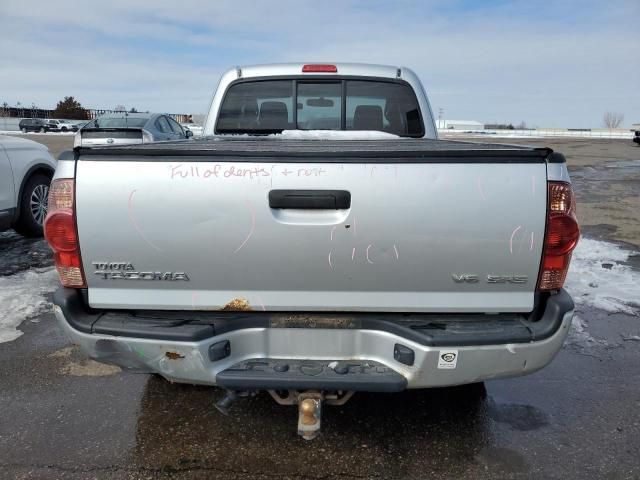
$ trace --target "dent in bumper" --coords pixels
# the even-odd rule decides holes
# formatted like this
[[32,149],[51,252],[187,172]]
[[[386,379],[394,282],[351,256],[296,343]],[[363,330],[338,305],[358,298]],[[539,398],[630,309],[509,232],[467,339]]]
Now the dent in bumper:
[[[546,366],[561,348],[570,326],[573,310],[564,312],[560,327],[550,336],[542,340],[528,343],[450,347],[431,347],[419,344],[389,332],[357,329],[352,330],[251,328],[233,331],[195,342],[164,341],[155,339],[133,338],[80,332],[71,326],[58,306],[54,306],[55,315],[72,342],[77,344],[91,357],[99,361],[117,365],[127,370],[157,373],[172,381],[193,384],[216,385],[216,375],[236,363],[253,358],[293,358],[315,360],[329,359],[336,360],[360,359],[380,362],[407,378],[407,388],[417,388],[451,386],[498,378],[514,377],[534,372]],[[231,355],[214,363],[208,359],[209,345],[228,339],[231,344]],[[396,342],[415,350],[415,362],[411,367],[394,360],[393,352]],[[439,355],[444,351],[457,350],[458,354],[456,368],[449,369],[438,368]]]

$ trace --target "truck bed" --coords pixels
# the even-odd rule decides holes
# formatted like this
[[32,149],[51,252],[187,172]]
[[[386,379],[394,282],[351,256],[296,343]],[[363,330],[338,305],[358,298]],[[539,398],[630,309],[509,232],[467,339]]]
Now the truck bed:
[[303,140],[281,139],[270,137],[211,137],[195,140],[160,142],[149,144],[118,146],[102,146],[76,149],[76,156],[108,156],[110,160],[118,160],[117,157],[154,157],[152,161],[162,161],[162,157],[194,157],[194,161],[198,161],[196,157],[231,157],[236,161],[253,161],[257,158],[286,158],[288,162],[301,162],[318,161],[347,163],[351,162],[360,163],[367,158],[382,163],[423,163],[437,162],[445,157],[447,163],[468,162],[470,157],[481,158],[483,163],[537,163],[559,161],[550,148],[443,140],[423,139],[345,140]]

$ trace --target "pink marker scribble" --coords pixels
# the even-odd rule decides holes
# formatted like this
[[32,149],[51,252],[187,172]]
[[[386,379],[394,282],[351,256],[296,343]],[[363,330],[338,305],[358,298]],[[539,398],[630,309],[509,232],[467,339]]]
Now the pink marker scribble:
[[373,245],[369,244],[366,250],[366,259],[368,263],[373,264],[374,262],[370,259],[369,255],[369,251],[372,246]]
[[516,234],[522,227],[523,226],[517,226],[513,231],[511,235],[509,245],[511,255],[512,253],[513,255],[513,240]]
[[131,191],[128,201],[128,214],[129,220],[131,224],[135,229],[141,238],[149,245],[156,250],[160,252],[163,250],[157,246],[147,239],[138,223],[137,222],[133,210],[133,197],[137,190],[135,189]]
[[397,259],[399,259],[399,253],[397,248],[395,244],[393,246],[396,258]]
[[328,255],[328,262],[331,269],[335,268],[334,267],[332,263],[331,256],[332,256],[332,252],[330,251]]
[[246,199],[246,205],[250,213],[251,217],[251,226],[248,234],[242,243],[238,246],[234,252],[234,254],[241,250],[244,246],[249,240],[253,234],[255,229],[255,221],[256,219],[255,212],[251,203]]
[[356,247],[353,247],[352,251],[352,255],[351,258],[353,262],[354,260],[356,251]]
[[532,196],[535,196],[536,190],[536,181],[535,176],[532,175],[531,180],[532,192]]
[[479,176],[477,179],[477,188],[481,198],[482,198],[483,201],[486,201],[486,197],[483,189],[482,180]]
[[531,234],[530,245],[530,251],[532,251],[534,246],[534,233],[532,230]]
[[192,292],[191,298],[192,310],[194,310],[196,309],[195,304],[195,302],[197,295],[195,292]]

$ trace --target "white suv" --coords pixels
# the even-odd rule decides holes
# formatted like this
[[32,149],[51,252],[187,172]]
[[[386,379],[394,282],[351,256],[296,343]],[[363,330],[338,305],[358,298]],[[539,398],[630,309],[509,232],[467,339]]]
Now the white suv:
[[11,228],[26,236],[33,237],[43,236],[43,223],[47,212],[49,187],[56,165],[56,161],[44,145],[30,140],[4,135],[0,135],[0,231]]
[[78,128],[77,124],[73,123],[68,120],[63,120],[53,119],[48,121],[48,126],[50,131],[65,132],[77,132]]

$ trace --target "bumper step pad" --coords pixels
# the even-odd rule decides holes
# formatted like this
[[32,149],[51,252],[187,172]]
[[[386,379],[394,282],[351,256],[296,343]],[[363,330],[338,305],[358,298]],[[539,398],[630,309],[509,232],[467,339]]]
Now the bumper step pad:
[[260,389],[277,390],[333,390],[383,392],[396,392],[404,390],[408,384],[405,377],[387,366],[375,361],[349,360],[334,361],[330,360],[251,359],[240,362],[217,374],[216,381],[218,386],[232,390],[256,390]]

